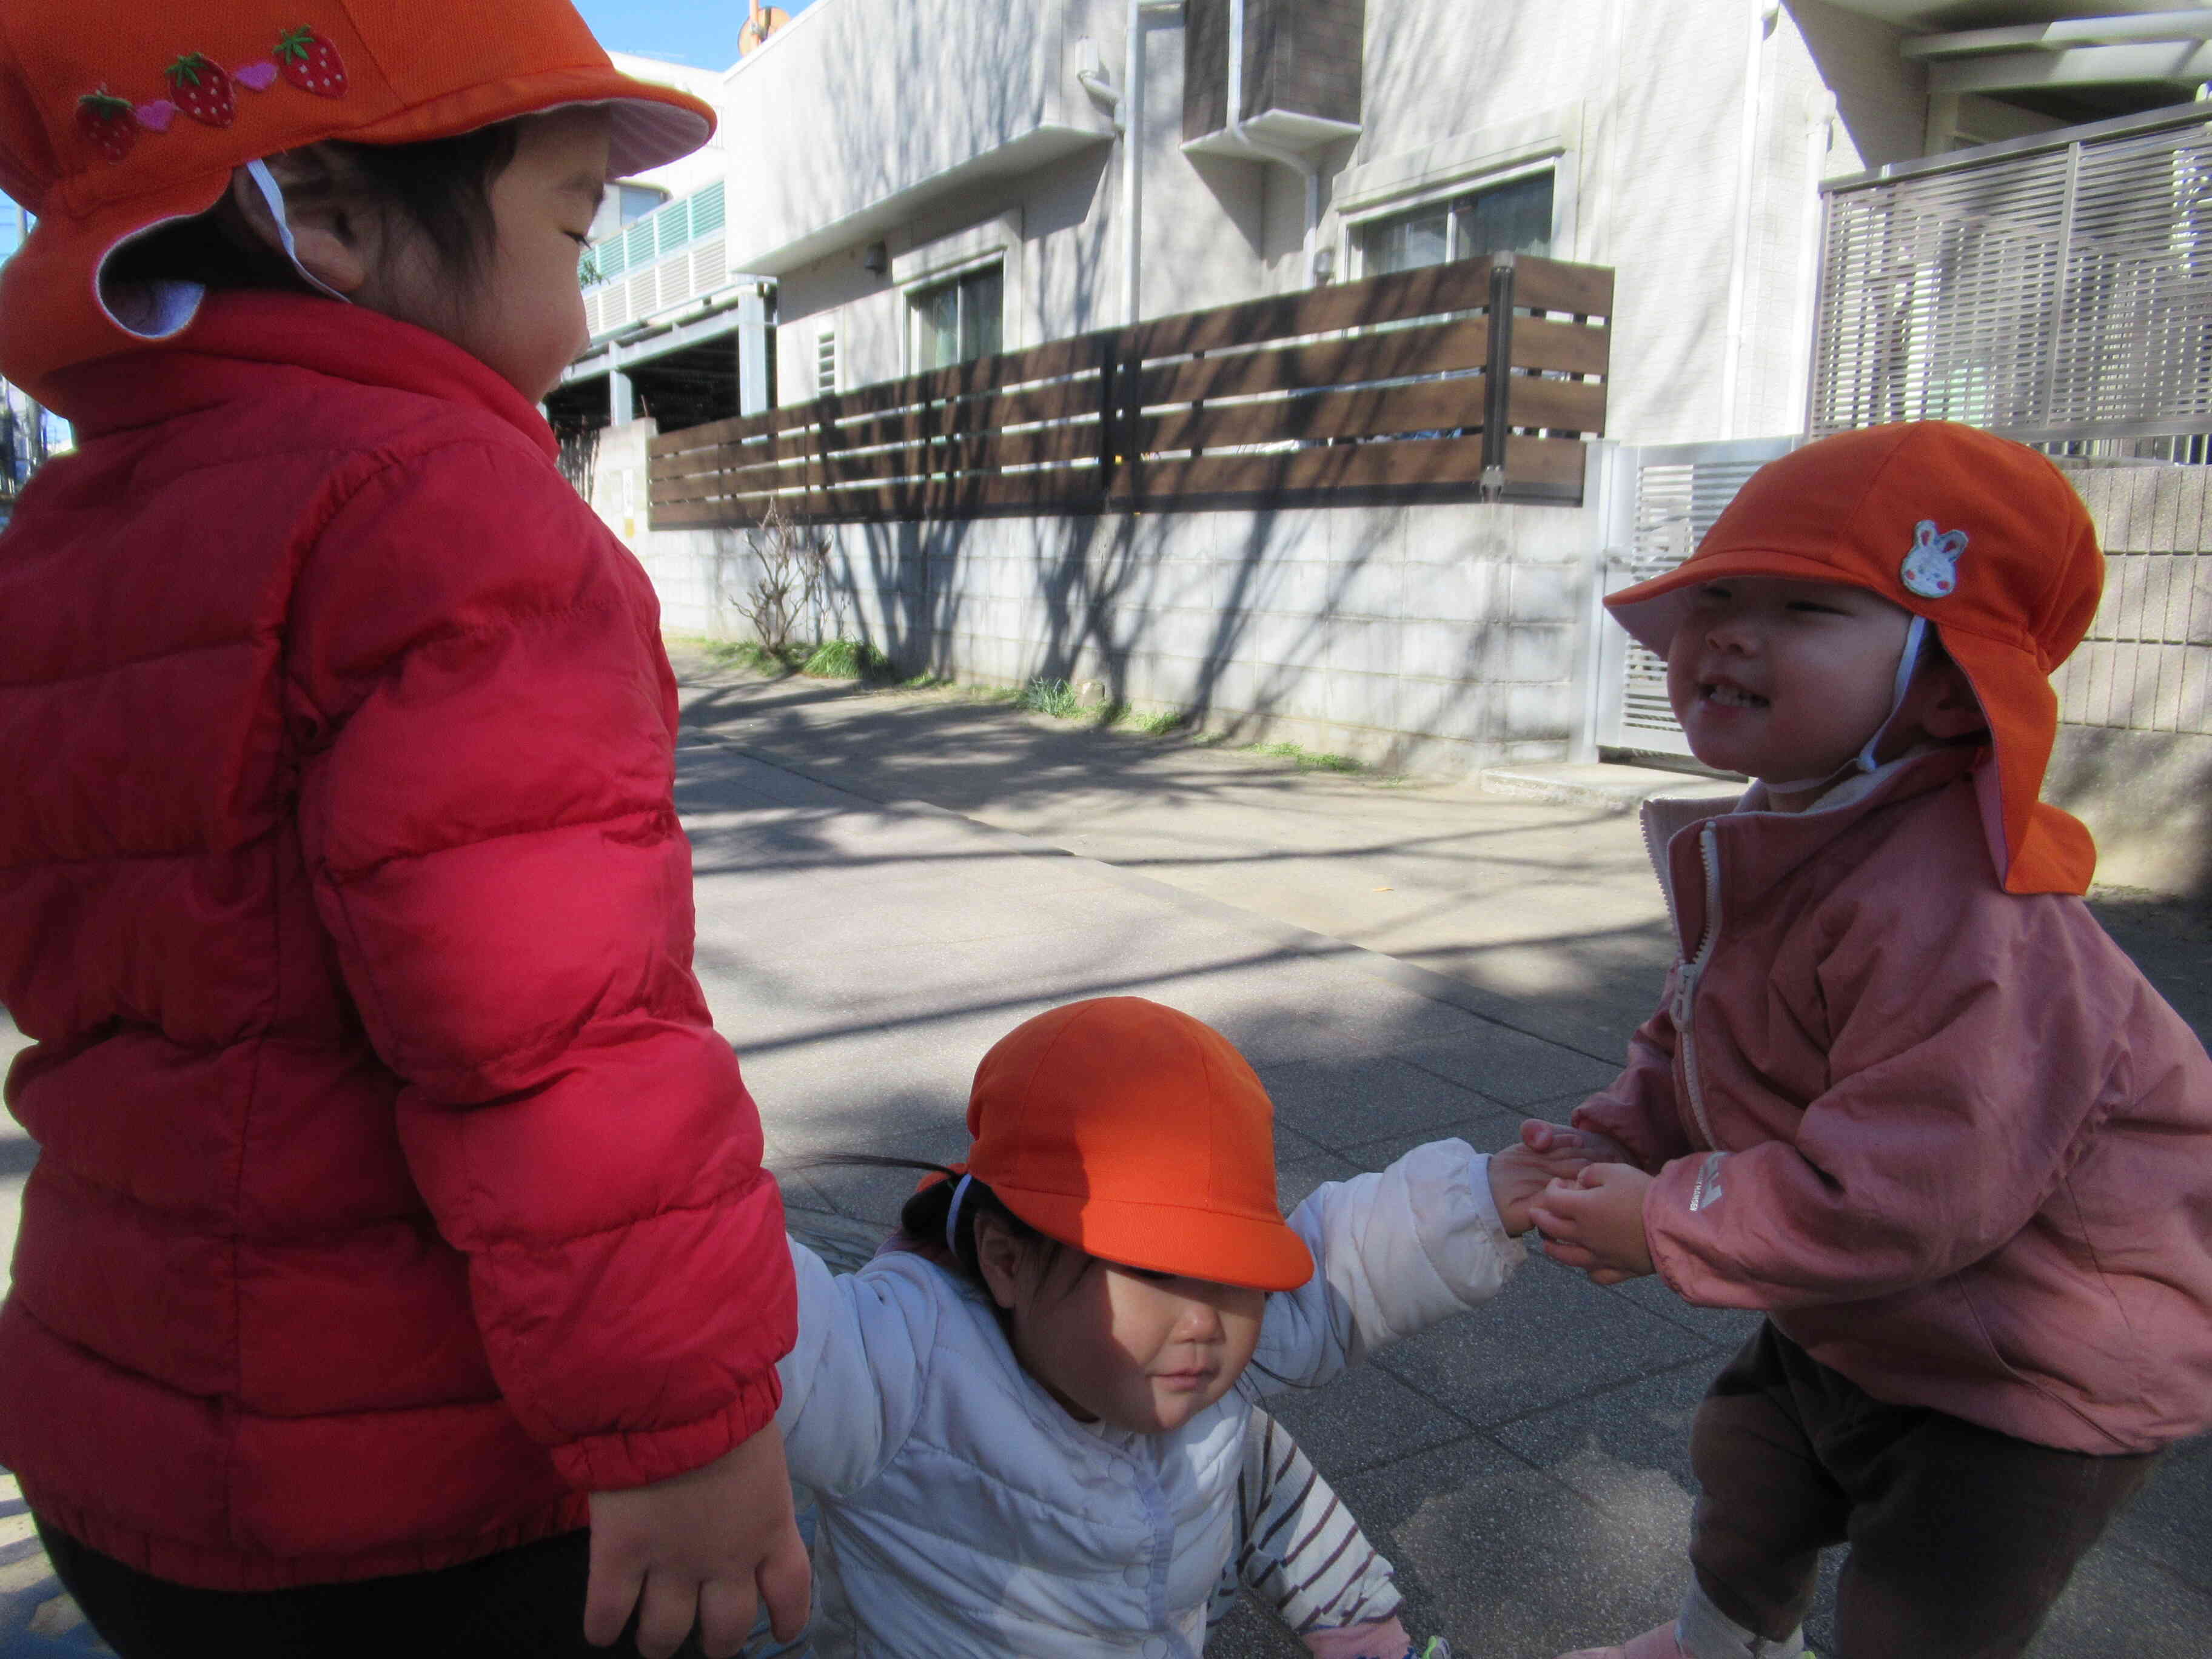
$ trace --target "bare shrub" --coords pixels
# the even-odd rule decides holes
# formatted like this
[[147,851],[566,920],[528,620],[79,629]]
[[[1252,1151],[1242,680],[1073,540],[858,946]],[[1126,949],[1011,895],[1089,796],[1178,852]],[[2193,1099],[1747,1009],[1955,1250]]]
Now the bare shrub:
[[797,631],[816,609],[829,574],[830,544],[826,535],[812,527],[793,523],[772,498],[761,522],[745,533],[757,574],[744,596],[732,600],[733,608],[751,624],[761,647],[779,658],[790,647]]

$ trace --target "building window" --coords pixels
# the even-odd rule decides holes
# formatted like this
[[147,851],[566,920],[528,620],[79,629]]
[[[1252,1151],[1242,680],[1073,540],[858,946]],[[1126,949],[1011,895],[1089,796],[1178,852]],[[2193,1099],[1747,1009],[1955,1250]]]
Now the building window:
[[1002,349],[1004,289],[1002,267],[995,264],[947,282],[915,291],[911,296],[915,336],[915,367],[917,373],[998,354]]
[[1544,256],[1550,254],[1553,210],[1553,175],[1547,170],[1363,224],[1358,229],[1364,274],[1372,276],[1504,251]]
[[838,389],[838,368],[836,338],[834,329],[823,329],[817,334],[816,363],[816,394],[820,397],[834,394]]

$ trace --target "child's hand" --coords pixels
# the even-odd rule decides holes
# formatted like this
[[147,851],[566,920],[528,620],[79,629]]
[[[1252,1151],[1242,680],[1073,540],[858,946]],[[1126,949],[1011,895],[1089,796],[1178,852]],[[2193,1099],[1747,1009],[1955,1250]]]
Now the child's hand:
[[1654,1272],[1643,1218],[1644,1200],[1653,1178],[1630,1166],[1618,1164],[1593,1164],[1571,1180],[1555,1181],[1528,1206],[1530,1218],[1546,1237],[1546,1254],[1568,1266],[1586,1270],[1594,1282],[1608,1285]]
[[605,1647],[618,1639],[635,1606],[640,1612],[636,1648],[647,1659],[666,1659],[697,1623],[708,1659],[727,1659],[741,1649],[754,1626],[757,1600],[765,1600],[777,1640],[792,1641],[805,1626],[811,1605],[811,1566],[796,1525],[780,1431],[771,1423],[712,1464],[646,1486],[591,1493],[590,1564],[583,1632],[588,1643]]
[[1528,1206],[1554,1179],[1571,1179],[1591,1161],[1590,1157],[1563,1139],[1578,1133],[1572,1130],[1559,1131],[1562,1138],[1553,1149],[1538,1148],[1528,1139],[1528,1128],[1557,1129],[1557,1126],[1534,1124],[1524,1125],[1523,1141],[1489,1155],[1488,1173],[1492,1199],[1509,1235],[1518,1236],[1532,1225]]
[[1580,1164],[1600,1163],[1636,1164],[1637,1160],[1627,1146],[1601,1132],[1532,1119],[1524,1121],[1521,1132],[1523,1145],[1538,1152],[1580,1152]]

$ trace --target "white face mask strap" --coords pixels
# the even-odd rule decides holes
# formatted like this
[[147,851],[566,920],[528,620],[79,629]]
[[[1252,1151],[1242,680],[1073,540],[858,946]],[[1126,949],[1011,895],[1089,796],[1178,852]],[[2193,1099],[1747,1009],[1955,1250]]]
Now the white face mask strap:
[[316,292],[343,302],[350,303],[349,297],[316,278],[299,260],[293,232],[289,225],[283,190],[264,161],[258,158],[247,163],[247,172],[257,185],[274,219],[286,256],[298,273]]
[[945,1229],[945,1248],[957,1258],[958,1255],[957,1242],[957,1224],[962,1206],[973,1179],[971,1175],[963,1174],[959,1180],[949,1206]]

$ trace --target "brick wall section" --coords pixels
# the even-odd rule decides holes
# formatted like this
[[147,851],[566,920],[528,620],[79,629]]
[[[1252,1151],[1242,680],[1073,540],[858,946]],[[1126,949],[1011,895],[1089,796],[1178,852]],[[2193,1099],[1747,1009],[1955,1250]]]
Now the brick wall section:
[[[1360,119],[1366,0],[1247,0],[1243,118],[1278,109],[1355,124]],[[1189,0],[1186,11],[1183,137],[1187,141],[1219,131],[1226,126],[1230,0]]]
[[1227,70],[1230,15],[1229,0],[1188,0],[1184,29],[1183,137],[1186,142],[1222,131],[1227,125]]
[[1274,108],[1354,124],[1360,119],[1365,0],[1247,0],[1246,118]]

